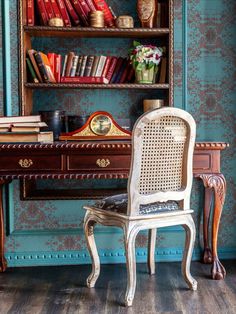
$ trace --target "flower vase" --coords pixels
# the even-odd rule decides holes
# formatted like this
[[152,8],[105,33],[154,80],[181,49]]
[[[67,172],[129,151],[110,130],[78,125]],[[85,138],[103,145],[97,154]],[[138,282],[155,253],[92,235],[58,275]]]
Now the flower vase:
[[155,83],[156,76],[158,68],[157,66],[154,66],[148,69],[147,68],[137,69],[136,67],[135,72],[135,81],[136,83],[145,84],[151,84]]

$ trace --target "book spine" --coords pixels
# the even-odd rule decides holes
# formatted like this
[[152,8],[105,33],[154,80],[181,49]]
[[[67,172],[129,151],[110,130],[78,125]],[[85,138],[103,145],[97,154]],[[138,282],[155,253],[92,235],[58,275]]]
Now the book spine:
[[19,122],[41,122],[41,116],[39,115],[32,115],[28,116],[9,116],[1,117],[0,115],[0,124],[2,123],[6,123],[13,124]]
[[65,6],[64,0],[57,0],[57,2],[62,18],[66,27],[71,27],[71,24],[69,16]]
[[59,8],[57,4],[56,0],[50,0],[52,7],[55,17],[60,18],[62,18]]
[[129,68],[129,62],[127,59],[126,62],[125,67],[119,81],[119,83],[125,83],[127,76]]
[[70,77],[74,77],[76,72],[78,61],[79,56],[74,56],[72,60],[72,65],[70,73]]
[[110,66],[106,75],[107,80],[110,82],[111,79],[115,69],[117,62],[118,58],[116,57],[112,57],[110,64]]
[[126,80],[127,83],[130,83],[134,81],[135,72],[133,66],[130,64],[129,66],[127,75]]
[[30,48],[27,52],[30,59],[31,63],[33,66],[36,73],[37,77],[42,84],[43,80],[40,73],[37,63],[34,56],[35,50],[31,49]]
[[50,63],[48,59],[47,55],[41,52],[39,52],[40,55],[42,59],[42,61],[44,65],[47,72],[47,73],[49,80],[50,83],[56,83],[56,81],[50,65]]
[[85,77],[89,77],[91,73],[92,66],[94,61],[94,56],[90,56],[92,55],[88,56],[85,68],[84,75]]
[[35,52],[34,54],[35,58],[36,61],[41,75],[44,82],[48,83],[50,82],[47,72],[45,65],[44,66],[42,58],[39,52]]
[[61,79],[61,83],[76,83],[93,84],[107,84],[108,82],[106,78],[100,77],[94,77],[88,76],[90,77],[62,77]]
[[53,74],[55,74],[55,62],[56,54],[54,53],[49,53],[47,54],[50,65],[52,70]]
[[89,24],[88,18],[84,11],[82,6],[78,0],[71,0],[72,3],[82,22],[84,26],[88,26]]
[[94,56],[94,59],[91,71],[90,76],[95,76],[95,75],[97,68],[97,67],[99,60],[100,57],[98,56]]
[[48,24],[48,17],[44,2],[43,0],[37,0],[37,4],[40,17],[43,25],[47,26]]
[[163,56],[160,64],[159,71],[160,72],[159,77],[159,82],[160,84],[164,84],[166,81],[167,64],[167,60],[165,56]]
[[75,56],[74,52],[69,52],[67,60],[66,68],[65,72],[65,76],[70,76],[71,69],[72,67],[73,57]]
[[26,61],[29,71],[30,74],[33,82],[35,83],[39,83],[39,80],[38,80],[35,72],[29,58],[26,58]]
[[100,77],[101,76],[105,65],[106,59],[108,57],[104,56],[101,55],[99,59],[99,60],[95,76],[98,77]]
[[114,83],[120,83],[121,77],[127,65],[127,59],[123,59],[121,66],[118,72],[115,80]]
[[84,56],[80,55],[78,61],[77,67],[76,71],[75,76],[79,76],[80,71],[82,63],[83,57]]
[[104,15],[104,19],[105,23],[108,27],[112,27],[116,24],[114,24],[114,19],[112,14],[105,0],[93,0],[96,8],[98,10],[103,11]]
[[123,58],[121,57],[119,57],[117,61],[117,63],[111,79],[110,81],[111,83],[115,83],[117,77],[123,62]]
[[34,26],[35,24],[34,5],[34,1],[32,0],[27,0],[27,25],[30,26]]
[[89,15],[90,11],[91,11],[89,7],[86,2],[87,1],[81,0],[80,1],[80,3],[82,7],[84,12],[88,19]]
[[55,76],[54,74],[56,82],[58,82],[59,84],[61,77],[61,55],[59,54],[60,55],[56,55],[55,64]]
[[54,12],[52,8],[51,3],[49,0],[44,0],[45,6],[49,19],[54,18],[55,16]]
[[93,0],[86,0],[86,2],[91,12],[92,11],[96,11],[96,8],[93,2]]
[[64,77],[65,75],[66,67],[67,63],[68,55],[65,55],[64,60],[62,72],[61,76]]
[[106,77],[110,64],[111,60],[111,56],[107,56],[106,59],[106,60],[102,73],[102,75],[100,76],[105,77]]
[[80,69],[79,76],[83,77],[84,76],[85,68],[87,60],[88,55],[87,57],[86,55],[84,56],[83,57],[81,67]]
[[79,25],[79,18],[70,1],[71,0],[64,0],[65,2],[66,7],[72,20],[74,24],[75,25]]

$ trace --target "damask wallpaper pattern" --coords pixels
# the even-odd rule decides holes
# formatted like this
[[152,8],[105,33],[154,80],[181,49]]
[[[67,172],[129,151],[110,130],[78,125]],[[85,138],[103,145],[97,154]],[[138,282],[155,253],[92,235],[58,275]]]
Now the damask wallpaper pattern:
[[[235,162],[235,121],[236,117],[235,96],[234,63],[236,44],[233,35],[235,28],[235,0],[211,0],[188,0],[187,4],[188,10],[187,31],[188,53],[187,68],[188,72],[187,83],[187,100],[186,108],[196,119],[198,129],[197,134],[197,141],[225,141],[230,143],[230,148],[222,153],[222,171],[226,176],[228,187],[226,201],[222,217],[219,238],[219,248],[226,249],[236,254],[236,244],[235,240],[236,220]],[[90,201],[19,201],[19,182],[13,182],[10,188],[11,196],[9,226],[10,234],[7,238],[7,256],[10,265],[25,265],[75,263],[84,263],[89,262],[82,227],[84,213],[82,206]],[[141,105],[142,99],[149,96],[149,92],[113,91],[70,91],[44,92],[43,97],[36,91],[34,97],[34,110],[57,109],[66,110],[69,114],[88,113],[100,109],[109,111],[117,118],[126,116],[127,112],[136,118],[141,112]],[[34,47],[46,51],[60,47],[60,53],[66,53],[76,47],[85,54],[92,50],[96,54],[107,52],[112,54],[118,51],[121,55],[126,53],[127,49],[132,42],[126,39],[118,39],[113,47],[108,39],[101,39],[97,42],[95,47],[91,39],[75,39],[65,42],[55,38],[50,40],[35,40]],[[175,106],[182,107],[183,92],[182,83],[184,65],[182,64],[183,50],[183,23],[182,0],[175,0],[175,48],[174,54],[175,84]],[[115,262],[124,261],[123,240],[122,233],[117,229],[97,227],[97,242],[103,262]],[[184,235],[180,228],[160,229],[158,233],[158,253],[157,258],[164,260],[181,258]],[[10,27],[12,94],[12,114],[18,114],[17,36],[17,24],[12,22]],[[198,233],[194,258],[199,258],[199,253],[202,241],[201,236],[202,232],[202,202],[203,188],[198,181],[194,181],[191,203],[195,212],[194,217],[197,227]],[[137,248],[138,260],[143,260],[147,243],[147,233],[141,233],[137,239]],[[16,21],[16,0],[10,1],[11,21]],[[123,1],[125,10],[130,14],[134,12],[132,1]],[[118,15],[120,10],[115,0],[109,1]],[[3,92],[3,80],[0,76],[0,96]],[[159,92],[152,91],[152,96],[160,96]],[[112,102],[116,106],[111,106],[111,96]],[[0,111],[3,111],[2,101]],[[68,182],[64,184],[79,184]]]

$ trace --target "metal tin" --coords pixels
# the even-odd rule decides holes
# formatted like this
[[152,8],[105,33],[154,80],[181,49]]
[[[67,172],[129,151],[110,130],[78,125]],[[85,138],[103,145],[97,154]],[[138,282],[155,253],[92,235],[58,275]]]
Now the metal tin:
[[134,26],[134,22],[132,17],[127,15],[121,15],[123,16],[119,16],[115,21],[116,27],[121,28],[133,28]]

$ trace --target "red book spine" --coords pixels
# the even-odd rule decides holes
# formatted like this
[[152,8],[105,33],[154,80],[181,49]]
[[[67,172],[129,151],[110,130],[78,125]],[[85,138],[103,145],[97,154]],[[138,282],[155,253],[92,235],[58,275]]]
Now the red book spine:
[[102,77],[106,77],[106,75],[107,75],[110,64],[112,57],[111,56],[107,56],[105,64],[103,69],[102,76]]
[[80,1],[80,3],[82,7],[84,12],[88,19],[89,15],[90,11],[91,11],[89,7],[86,2],[87,1],[81,0]]
[[55,62],[55,75],[54,75],[57,82],[59,83],[61,79],[61,55],[56,55]]
[[105,0],[93,0],[95,5],[96,9],[104,12],[104,20],[106,25],[110,27],[113,27],[114,25],[114,18]]
[[102,77],[93,77],[89,76],[91,77],[62,77],[61,79],[61,83],[76,83],[93,84],[107,84],[108,82],[106,78]]
[[35,25],[34,10],[34,1],[32,0],[27,0],[27,25],[29,26],[33,26]]
[[109,83],[111,79],[115,69],[117,62],[118,58],[116,57],[112,57],[110,63],[110,65],[108,71],[106,75],[106,79],[107,79]]
[[62,18],[64,22],[65,26],[70,27],[71,25],[70,19],[67,11],[65,5],[64,0],[57,0],[57,2]]
[[84,11],[82,6],[78,0],[71,0],[72,3],[82,22],[85,26],[88,26],[89,25],[88,18]]
[[43,25],[47,26],[48,24],[48,17],[44,2],[43,0],[37,0],[37,3],[40,16],[41,20],[43,24]]
[[48,53],[47,55],[50,65],[51,68],[54,75],[55,78],[55,62],[56,54],[54,53]]
[[45,6],[49,19],[54,18],[55,16],[54,12],[52,8],[51,2],[48,0],[44,0]]
[[55,17],[60,18],[62,18],[59,8],[56,2],[56,0],[50,0],[54,13]]
[[96,11],[96,8],[94,4],[93,0],[86,0],[86,2],[88,6],[91,11]]
[[69,16],[70,14],[72,21],[73,19],[73,23],[76,25],[79,25],[79,18],[70,1],[71,0],[64,0],[65,2],[65,4],[69,13]]
[[116,57],[112,57],[111,59],[109,68],[106,75],[106,78],[110,84],[111,79],[115,69],[118,58]]

